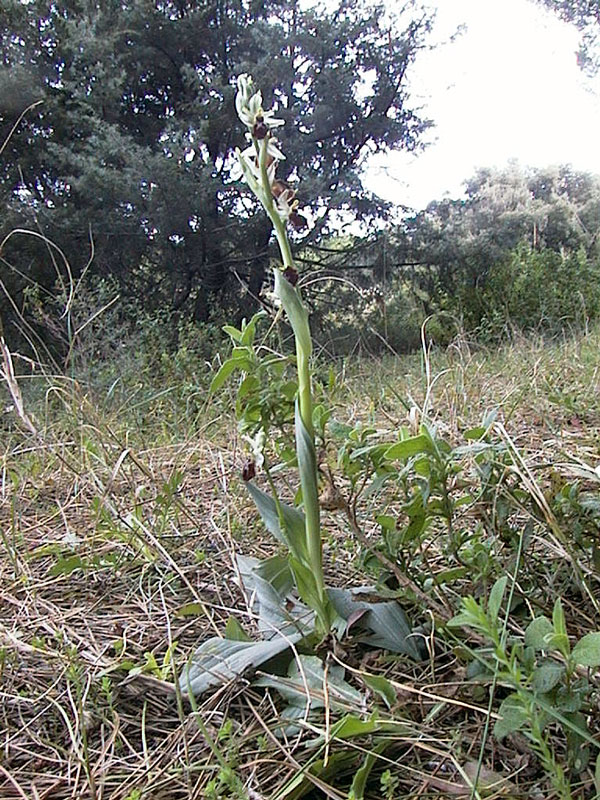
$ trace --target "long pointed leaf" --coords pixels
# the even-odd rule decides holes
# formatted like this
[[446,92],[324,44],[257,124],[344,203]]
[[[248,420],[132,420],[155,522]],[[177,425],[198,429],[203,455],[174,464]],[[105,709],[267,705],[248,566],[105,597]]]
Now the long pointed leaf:
[[276,556],[263,562],[237,555],[237,561],[248,602],[252,603],[252,610],[256,615],[259,630],[265,639],[272,639],[282,634],[288,636],[300,631],[305,635],[310,631],[315,615],[303,604],[293,600],[289,596],[293,586],[293,578],[286,559]]
[[285,598],[291,593],[294,587],[293,576],[286,557],[279,555],[275,555],[267,559],[261,560],[251,557],[237,554],[236,557],[246,588],[255,588],[252,586],[247,586],[246,577],[248,575],[251,585],[252,581],[252,576],[257,575],[266,581],[276,590],[278,594]]
[[[287,677],[268,675],[261,676],[254,682],[255,686],[275,688],[290,705],[305,709],[308,705],[311,709],[324,708],[327,702],[334,708],[360,707],[362,700],[361,694],[344,680],[344,668],[338,665],[331,666],[326,674],[321,659],[316,656],[300,655],[290,663]],[[327,695],[325,691],[325,681],[327,681]]]
[[[247,488],[268,531],[289,548],[299,560],[306,561],[307,557],[305,538],[305,519],[303,514],[293,507],[281,502],[277,504],[275,500],[252,483],[248,481]],[[281,512],[282,521],[278,512],[278,505]]]
[[302,634],[296,633],[291,636],[268,641],[250,642],[235,641],[214,637],[203,643],[194,653],[189,663],[183,670],[180,676],[179,683],[182,692],[186,694],[190,692],[194,695],[199,695],[211,688],[216,688],[242,676],[250,669],[255,669],[282,652],[302,638]]
[[418,643],[418,638],[414,636],[408,619],[405,613],[397,602],[393,601],[378,603],[364,601],[360,599],[360,593],[373,592],[372,588],[364,587],[358,590],[329,589],[328,594],[335,611],[343,618],[348,620],[351,615],[358,611],[366,611],[357,624],[365,631],[361,637],[363,641],[376,647],[380,647],[394,652],[408,654],[419,661],[423,656]]
[[380,742],[375,746],[373,750],[367,753],[360,768],[357,771],[353,780],[348,796],[348,800],[364,800],[364,795],[367,787],[367,783],[371,772],[378,759],[378,755],[383,752],[388,745],[388,742]]
[[[314,440],[308,431],[300,414],[299,404],[297,400],[295,412],[295,421],[297,456],[306,519],[308,520],[307,531],[313,531],[316,538],[316,542],[307,541],[306,547],[309,554],[312,546],[314,551],[313,558],[320,560],[321,538],[319,517],[320,513],[317,480],[317,461]],[[314,568],[314,561],[309,564]]]
[[308,360],[312,352],[312,343],[308,318],[308,312],[301,300],[298,291],[283,275],[280,269],[275,269],[274,293],[280,299],[283,307],[287,315],[295,335]]
[[[317,582],[314,574],[309,567],[296,558],[290,555],[290,565],[293,572],[298,593],[304,602],[310,607],[316,611],[322,608],[322,600]],[[331,609],[329,602],[324,610],[328,617],[333,616],[329,613]]]
[[231,374],[238,369],[247,369],[250,362],[238,359],[230,358],[224,362],[213,379],[210,385],[209,392],[212,393],[216,392],[220,388],[221,388]]

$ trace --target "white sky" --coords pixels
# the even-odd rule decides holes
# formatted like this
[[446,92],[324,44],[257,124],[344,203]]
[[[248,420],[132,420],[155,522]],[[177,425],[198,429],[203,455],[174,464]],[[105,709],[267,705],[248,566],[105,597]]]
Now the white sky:
[[432,119],[436,126],[425,135],[432,144],[421,154],[394,153],[372,159],[365,175],[366,186],[388,200],[423,209],[430,200],[462,196],[462,182],[473,175],[478,167],[502,167],[514,158],[523,166],[544,166],[570,162],[575,168],[600,173],[600,76],[590,80],[577,68],[578,31],[528,0],[430,0],[429,5],[438,8],[434,37],[437,42],[448,38],[463,22],[468,29],[454,41],[419,55],[412,69],[411,103],[423,106],[423,115]]

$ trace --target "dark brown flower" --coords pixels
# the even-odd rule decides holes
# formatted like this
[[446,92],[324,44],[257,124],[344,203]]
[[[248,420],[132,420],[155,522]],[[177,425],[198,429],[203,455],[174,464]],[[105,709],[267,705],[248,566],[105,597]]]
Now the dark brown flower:
[[282,274],[291,285],[295,287],[297,283],[299,278],[298,273],[296,269],[290,266],[288,266],[283,272]]
[[254,125],[252,129],[252,134],[256,139],[260,140],[265,138],[269,132],[269,127],[265,124],[263,115],[257,115]]
[[247,460],[242,469],[242,479],[247,482],[253,479],[256,475],[256,466],[254,460]]
[[292,226],[297,230],[302,230],[308,227],[308,221],[305,217],[294,210],[289,217],[289,221]]
[[289,203],[291,203],[295,197],[295,193],[289,186],[285,181],[279,179],[275,179],[271,185],[271,190],[272,196],[276,199],[280,197],[284,192],[288,192]]

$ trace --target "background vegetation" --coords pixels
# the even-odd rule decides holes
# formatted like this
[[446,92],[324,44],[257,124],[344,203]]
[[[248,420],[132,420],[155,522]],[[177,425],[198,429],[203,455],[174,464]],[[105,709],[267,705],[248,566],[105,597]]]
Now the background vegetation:
[[[411,101],[407,77],[418,49],[430,46],[431,15],[413,2],[393,21],[371,4],[345,0],[326,12],[291,2],[6,2],[0,22],[1,271],[0,458],[0,706],[3,754],[0,797],[106,800],[300,800],[368,800],[437,797],[591,800],[600,797],[600,594],[599,178],[567,167],[483,169],[467,181],[465,198],[435,200],[424,209],[391,209],[363,190],[360,180],[366,154],[385,147],[419,148],[428,123]],[[294,614],[299,598],[265,604],[264,583],[247,590],[248,563],[283,555],[252,509],[245,484],[251,471],[290,505],[299,505],[293,430],[296,373],[289,328],[273,307],[270,264],[276,257],[268,225],[237,179],[232,148],[243,145],[234,116],[235,75],[250,68],[286,122],[281,176],[298,187],[309,227],[292,234],[317,352],[312,364],[319,498],[326,584],[341,595],[362,585],[364,601],[335,636],[294,653],[291,668],[262,664],[195,698],[185,696],[180,683],[195,647],[215,638],[235,650],[265,638],[265,613]],[[584,30],[582,67],[594,68],[595,4],[546,2]],[[363,617],[390,604],[411,623],[374,642]],[[209,388],[232,353],[221,328],[226,321],[240,365],[227,387]],[[253,460],[262,430],[270,476]],[[247,328],[240,321],[259,308],[267,311]]]
[[[430,44],[431,14],[417,4],[408,4],[394,20],[380,7],[344,0],[334,14],[288,2],[249,4],[233,2],[65,4],[8,0],[0,25],[0,139],[4,142],[0,175],[2,266],[0,306],[7,340],[30,354],[34,342],[65,364],[74,331],[54,305],[69,302],[63,291],[70,274],[101,307],[119,295],[117,328],[135,337],[141,320],[157,330],[162,349],[177,350],[180,333],[189,326],[240,320],[269,300],[269,260],[277,257],[268,226],[250,196],[241,191],[233,148],[244,143],[233,112],[234,76],[250,68],[285,121],[281,179],[301,182],[300,200],[310,225],[296,234],[298,258],[318,281],[311,295],[321,345],[336,354],[357,348],[407,350],[420,345],[420,323],[433,314],[431,333],[437,343],[447,344],[459,330],[494,338],[516,328],[556,331],[593,320],[598,310],[595,294],[600,216],[600,178],[563,167],[530,170],[514,164],[501,170],[483,169],[466,181],[466,198],[434,200],[421,211],[405,209],[400,223],[389,220],[393,209],[363,189],[360,177],[367,155],[382,149],[418,149],[429,123],[414,106],[407,88],[414,56]],[[523,280],[509,304],[498,287],[517,269]],[[354,219],[354,235],[340,238],[336,231]],[[570,11],[580,23],[594,21],[578,7]],[[538,289],[527,288],[529,271]]]

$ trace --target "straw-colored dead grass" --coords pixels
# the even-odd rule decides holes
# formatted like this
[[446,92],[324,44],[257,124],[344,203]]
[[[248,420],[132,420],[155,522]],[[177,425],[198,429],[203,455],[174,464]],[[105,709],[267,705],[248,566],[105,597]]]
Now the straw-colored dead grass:
[[[347,798],[345,790],[369,746],[369,740],[330,741],[326,752],[305,747],[319,730],[289,737],[278,735],[280,705],[276,695],[254,690],[245,678],[200,700],[196,712],[175,689],[177,673],[196,644],[222,630],[232,611],[252,634],[254,623],[236,583],[234,549],[260,557],[273,552],[273,543],[263,535],[237,478],[241,461],[231,423],[221,422],[218,442],[198,435],[177,441],[132,446],[127,435],[103,423],[88,397],[70,405],[81,411],[70,423],[30,430],[11,425],[1,457],[0,520],[3,542],[0,557],[0,624],[1,726],[0,798],[122,800],[171,800],[208,797],[208,783],[218,775],[220,752],[237,775],[247,800],[270,799],[304,769],[310,798]],[[406,722],[405,728],[391,735],[378,770],[390,769],[397,782],[393,798],[468,797],[488,712],[486,690],[465,682],[464,658],[432,633],[431,661],[418,665],[378,652],[365,652],[344,641],[329,657],[346,665],[347,679],[370,698],[362,673],[383,674],[394,684],[398,702],[389,711],[379,704],[381,716]],[[572,370],[582,346],[574,346],[557,368],[545,350],[522,352],[517,366],[505,357],[501,371],[464,349],[448,355],[447,371],[431,391],[429,411],[452,437],[500,398],[507,434],[522,453],[524,474],[543,487],[545,471],[566,451],[586,459],[597,458],[600,424],[596,399],[585,412],[579,379]],[[488,782],[500,781],[490,796],[547,798],[538,763],[523,738],[516,735],[508,745],[489,738],[484,763],[496,770]],[[360,580],[361,567],[343,545],[350,531],[339,513],[328,515],[326,525],[330,535],[327,570],[331,582],[342,586]],[[370,367],[368,380],[354,382],[373,397],[370,411],[384,427],[399,423],[406,414],[389,389],[410,390],[411,375],[402,388],[390,373],[378,386]],[[538,541],[531,555],[551,570],[566,554],[550,540]],[[568,620],[583,631],[598,628],[598,621],[567,597]],[[352,418],[367,413],[365,398],[340,399],[340,413]],[[573,400],[560,405],[545,390],[549,374]],[[312,777],[306,765],[325,756],[331,766]],[[431,551],[432,574],[444,568],[444,553]],[[428,608],[413,608],[418,623],[432,619]],[[456,598],[437,595],[438,603],[454,605]],[[371,523],[364,536],[377,537],[377,527]],[[591,392],[599,374],[584,379]],[[426,390],[413,390],[422,405]],[[223,787],[221,797],[238,797]],[[171,646],[175,656],[162,663]],[[145,653],[155,654],[155,667]]]

